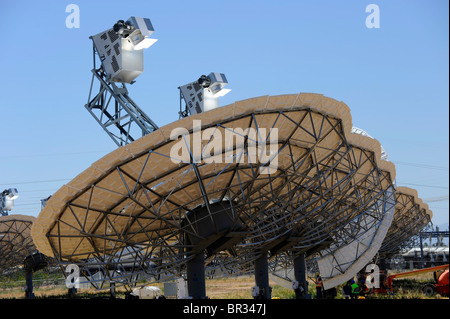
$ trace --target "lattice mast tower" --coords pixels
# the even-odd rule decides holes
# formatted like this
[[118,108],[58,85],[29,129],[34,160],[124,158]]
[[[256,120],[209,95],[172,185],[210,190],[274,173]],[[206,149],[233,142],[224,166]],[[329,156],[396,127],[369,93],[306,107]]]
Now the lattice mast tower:
[[[151,119],[129,96],[125,83],[133,84],[135,80],[143,71],[143,50],[154,44],[157,40],[150,37],[154,30],[150,20],[146,18],[141,18],[132,16],[126,21],[120,20],[111,28],[90,37],[93,42],[93,61],[94,67],[92,71],[93,75],[87,104],[84,106],[119,147],[134,141],[138,138],[154,131],[159,128]],[[99,85],[98,91],[95,91],[94,83]],[[102,64],[98,67],[96,62],[97,58]]]

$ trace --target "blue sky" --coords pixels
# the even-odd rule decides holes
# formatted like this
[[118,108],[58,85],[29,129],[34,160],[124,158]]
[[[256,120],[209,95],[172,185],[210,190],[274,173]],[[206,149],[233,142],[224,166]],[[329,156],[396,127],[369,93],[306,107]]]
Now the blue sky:
[[[173,1],[20,1],[0,0],[0,24],[2,31],[0,68],[2,72],[0,110],[2,143],[0,147],[0,189],[16,187],[20,196],[15,203],[14,213],[37,216],[40,210],[40,200],[50,195],[116,146],[84,108],[88,98],[92,64],[92,44],[89,36],[110,28],[118,20],[135,16],[150,17],[155,29],[153,37],[160,40],[144,52],[144,73],[128,89],[133,99],[160,127],[178,119],[179,101],[178,87],[211,72],[225,72],[232,91],[221,99],[221,105],[256,96],[308,92],[320,93],[345,102],[351,109],[353,124],[379,140],[396,166],[397,185],[415,188],[423,200],[442,196],[448,199],[430,203],[436,225],[448,223],[449,217],[449,35],[448,0],[430,0],[390,1],[336,0],[221,1],[203,2]],[[66,6],[71,3],[78,5],[80,12],[80,28],[66,28]],[[366,6],[372,3],[378,5],[380,12],[380,28],[366,28]]]

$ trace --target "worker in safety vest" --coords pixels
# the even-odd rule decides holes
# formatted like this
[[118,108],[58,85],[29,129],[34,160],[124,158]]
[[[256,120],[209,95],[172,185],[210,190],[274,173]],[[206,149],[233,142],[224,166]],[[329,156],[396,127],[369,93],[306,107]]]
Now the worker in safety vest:
[[353,280],[351,280],[351,298],[354,299],[358,299],[359,294],[360,290],[359,285]]
[[323,297],[323,293],[322,295],[323,289],[323,285],[322,280],[319,274],[320,273],[316,273],[315,281],[316,289],[316,299],[322,299]]

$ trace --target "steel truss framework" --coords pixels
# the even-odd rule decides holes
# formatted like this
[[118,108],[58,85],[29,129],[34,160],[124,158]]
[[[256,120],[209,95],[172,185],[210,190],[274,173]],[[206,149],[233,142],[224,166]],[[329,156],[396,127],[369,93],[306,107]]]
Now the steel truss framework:
[[34,217],[13,214],[8,216],[0,216],[0,273],[4,271],[23,264],[24,259],[29,255],[36,252],[36,248],[31,237],[30,232]]
[[[366,265],[371,258],[375,256],[390,225],[394,214],[394,208],[396,204],[395,187],[392,183],[388,188],[379,187],[377,197],[372,201],[368,201],[362,213],[346,224],[343,229],[339,230],[331,235],[331,244],[322,246],[307,254],[309,277],[314,278],[316,273],[320,273],[323,281],[324,287],[328,289],[336,286],[351,278]],[[294,261],[299,254],[294,251],[290,251],[274,257],[270,265],[272,274],[286,284],[291,284],[295,279]],[[372,138],[369,134],[358,128],[353,127],[351,132]],[[391,176],[385,172],[379,177],[373,176],[374,180],[378,178],[390,180]],[[387,155],[381,145],[381,158],[387,159]]]
[[[277,151],[270,158],[278,157],[276,172],[263,175],[264,169],[273,165],[272,161],[253,163],[249,160],[250,147],[262,142],[245,135],[242,144],[233,144],[232,151],[234,161],[230,163],[206,162],[207,153],[199,163],[195,162],[192,143],[195,132],[191,126],[188,136],[146,144],[146,140],[141,140],[145,147],[133,148],[133,143],[118,151],[132,152],[132,158],[116,161],[96,177],[77,180],[66,188],[52,197],[45,208],[54,216],[44,235],[53,255],[62,264],[77,262],[87,275],[94,265],[101,266],[106,273],[102,278],[124,284],[133,284],[141,273],[156,281],[185,276],[187,263],[200,255],[204,255],[207,273],[211,276],[252,271],[256,259],[264,253],[272,260],[302,253],[311,255],[332,245],[344,245],[377,224],[385,214],[393,179],[390,172],[381,169],[375,151],[349,143],[341,119],[311,107],[277,107],[271,110],[266,100],[264,107],[202,123],[202,131],[210,129],[210,138],[202,139],[202,150],[208,149],[218,130],[222,135],[237,128],[254,128],[267,146],[272,129],[278,129]],[[190,161],[175,161],[169,154],[175,143],[182,143],[190,152]],[[230,149],[223,147],[220,155],[226,158]],[[253,99],[256,105],[269,97]],[[177,122],[161,133],[167,135],[168,130],[176,126]],[[81,181],[85,186],[73,190]],[[92,165],[91,170],[100,170],[99,166]]]
[[411,241],[431,222],[431,218],[426,208],[417,197],[410,193],[404,192],[397,190],[396,195],[396,199],[397,203],[394,218],[391,226],[379,251],[378,256],[379,258],[388,259],[401,252],[406,248],[411,246]]
[[[280,251],[275,250],[269,251],[271,273],[284,279],[292,281],[292,277],[286,277],[282,275],[287,273],[293,266],[293,261],[299,254],[306,254],[309,258],[309,269],[314,273],[318,270],[317,266],[312,262],[315,257],[319,257],[325,253],[332,254],[340,248],[356,242],[354,255],[343,263],[338,263],[336,271],[340,273],[344,273],[346,264],[354,263],[358,258],[373,243],[365,238],[368,232],[377,230],[380,226],[387,212],[395,205],[393,188],[383,189],[381,186],[378,190],[370,189],[373,185],[365,190],[373,193],[373,197],[365,202],[361,206],[357,204],[353,206],[355,212],[341,225],[328,221],[327,229],[322,232],[319,230],[316,237],[311,239],[293,235],[283,239],[285,246],[281,246],[289,249]],[[238,269],[242,272],[250,273],[253,271],[251,263],[243,263],[242,256],[253,256],[253,259],[257,258],[258,254],[261,250],[246,249],[245,244],[241,244],[237,247],[243,250],[239,252],[240,259],[236,261],[232,261],[226,255],[225,260],[217,264],[233,273]],[[374,175],[376,181],[381,178],[389,180],[389,174],[383,173],[376,177]],[[345,202],[354,204],[357,200],[357,196],[352,199],[346,199]],[[305,223],[311,225],[311,222],[306,220]],[[228,264],[233,263],[233,268]],[[361,190],[358,186],[357,192]],[[242,252],[247,250],[246,254]],[[371,240],[375,238],[371,236]],[[244,265],[248,265],[247,269]]]
[[[354,205],[356,214],[352,215],[353,219],[346,220],[342,225],[333,224],[331,220],[328,221],[328,228],[321,234],[329,234],[326,236],[313,238],[310,245],[305,238],[293,236],[283,239],[285,244],[271,245],[271,247],[284,248],[281,252],[276,250],[269,251],[270,267],[271,274],[291,284],[294,280],[294,260],[304,253],[307,257],[308,269],[312,278],[319,269],[317,262],[323,255],[331,256],[335,268],[328,277],[333,277],[337,274],[349,276],[354,275],[359,269],[357,264],[362,262],[364,267],[366,261],[374,256],[380,245],[383,237],[381,228],[389,227],[393,212],[393,208],[396,204],[394,187],[391,183],[391,177],[389,173],[379,170],[374,165],[374,170],[367,174],[365,182],[361,185],[355,184],[356,194],[363,193],[372,193],[371,198],[367,198]],[[217,262],[209,274],[214,276],[241,273],[253,273],[253,263],[247,261],[257,259],[261,249],[255,251],[250,249],[246,253],[239,251],[239,260],[232,260],[227,256],[223,256],[224,260]],[[351,152],[356,152],[359,156],[352,155],[348,158],[370,158],[370,151],[352,148]],[[349,256],[344,260],[335,257],[335,254],[342,254],[342,248],[346,248],[346,252]],[[358,196],[354,197],[351,196],[344,201],[356,203]],[[355,268],[354,273],[346,274],[351,265]],[[313,221],[306,221],[309,226],[315,227]],[[249,256],[245,263],[242,256]],[[363,157],[360,157],[360,152],[366,152]],[[347,167],[351,166],[351,162],[347,162]],[[242,248],[244,244],[237,247]],[[379,244],[374,243],[375,239]],[[328,279],[324,275],[323,279]]]
[[[294,261],[301,253],[306,252],[308,274],[311,278],[315,277],[316,273],[320,272],[327,289],[331,288],[354,276],[376,253],[383,235],[381,233],[386,224],[389,224],[389,215],[392,215],[392,209],[395,204],[394,197],[395,193],[392,186],[390,189],[384,190],[374,203],[370,204],[367,209],[357,216],[341,229],[330,233],[330,242],[326,245],[321,245],[316,248],[305,251],[294,246],[293,249],[286,251],[271,257],[270,262],[270,271],[272,275],[283,281],[290,286],[295,281],[294,272]],[[334,268],[326,272],[321,270],[318,263],[326,257],[331,261],[327,262]],[[339,276],[343,278],[334,278]],[[345,254],[345,258],[341,258]]]
[[[324,280],[325,290],[336,286],[351,278],[366,265],[371,258],[374,257],[380,246],[383,235],[382,229],[389,225],[390,215],[392,215],[392,209],[395,204],[394,200],[395,194],[393,187],[382,193],[381,197],[364,212],[351,221],[345,226],[343,231],[337,231],[331,235],[332,239],[331,245],[323,246],[307,255],[307,263],[308,275],[313,279],[318,272]],[[275,276],[287,282],[294,282],[294,260],[297,255],[295,251],[290,251],[285,253],[278,255],[273,259],[270,265],[271,273]],[[320,264],[325,265],[321,270]]]
[[[120,146],[128,144],[141,137],[158,129],[158,127],[150,118],[128,95],[128,91],[124,83],[119,88],[115,83],[107,81],[103,66],[96,68],[96,50],[94,46],[93,51],[93,61],[94,67],[92,70],[93,75],[87,104],[85,106],[88,111],[117,145]],[[93,83],[97,83],[99,87],[96,91]]]

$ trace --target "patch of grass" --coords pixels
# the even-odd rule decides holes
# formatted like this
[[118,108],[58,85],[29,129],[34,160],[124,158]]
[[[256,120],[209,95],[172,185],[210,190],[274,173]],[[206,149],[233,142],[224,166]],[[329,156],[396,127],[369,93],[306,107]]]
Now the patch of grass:
[[[240,276],[235,277],[206,280],[206,294],[211,299],[254,299],[251,295],[251,288],[255,285],[254,276]],[[438,294],[434,296],[428,297],[423,294],[422,289],[424,285],[433,281],[431,276],[419,275],[421,276],[404,279],[394,279],[393,284],[394,294],[387,294],[369,295],[365,298],[372,299],[447,299],[449,298]],[[50,272],[40,271],[35,273],[33,277],[34,285],[34,293],[36,299],[61,299],[70,298],[62,276],[61,272]],[[23,299],[25,296],[24,290],[25,282],[25,277],[23,271],[17,270],[18,271],[0,275],[0,299]],[[295,292],[291,289],[286,288],[279,285],[274,282],[270,281],[270,285],[272,288],[272,298],[289,299],[295,299]],[[96,298],[109,298],[110,294],[109,290],[98,291],[92,288],[90,289],[79,289],[77,294],[73,298],[79,299]],[[121,299],[125,298],[125,288],[120,286],[116,288],[116,296]],[[316,293],[314,283],[310,280],[308,293],[314,298]],[[342,286],[336,288],[337,292],[336,299],[343,299]],[[156,285],[162,290],[164,289],[164,284],[160,283]]]
[[295,294],[294,290],[283,287],[282,286],[274,285],[272,288],[272,298],[289,299],[295,299]]

